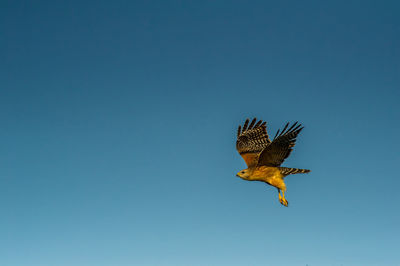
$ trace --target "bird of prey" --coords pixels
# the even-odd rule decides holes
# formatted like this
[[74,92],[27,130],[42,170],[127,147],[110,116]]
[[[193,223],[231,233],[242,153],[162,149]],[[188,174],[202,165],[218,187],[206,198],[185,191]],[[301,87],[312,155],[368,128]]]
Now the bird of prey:
[[246,163],[248,168],[237,173],[237,176],[248,181],[261,181],[277,188],[279,195],[279,200],[281,204],[287,207],[288,202],[285,197],[286,186],[283,179],[288,175],[302,173],[309,173],[311,170],[283,167],[279,167],[290,154],[295,144],[297,136],[303,128],[301,124],[295,123],[289,127],[289,123],[286,124],[282,130],[278,130],[273,140],[270,140],[266,129],[266,122],[260,120],[256,123],[257,119],[255,118],[251,121],[247,119],[242,128],[239,124],[237,135],[236,149],[242,157]]

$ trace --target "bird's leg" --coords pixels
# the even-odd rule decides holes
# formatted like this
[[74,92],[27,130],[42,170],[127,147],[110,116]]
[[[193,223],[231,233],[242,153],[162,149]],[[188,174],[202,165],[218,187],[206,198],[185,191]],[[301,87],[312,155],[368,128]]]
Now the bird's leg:
[[285,198],[284,193],[286,191],[282,190],[282,197],[280,194],[279,197],[281,204],[287,207],[288,207],[288,202]]
[[279,188],[278,189],[278,194],[280,203],[282,203],[282,201],[281,192]]

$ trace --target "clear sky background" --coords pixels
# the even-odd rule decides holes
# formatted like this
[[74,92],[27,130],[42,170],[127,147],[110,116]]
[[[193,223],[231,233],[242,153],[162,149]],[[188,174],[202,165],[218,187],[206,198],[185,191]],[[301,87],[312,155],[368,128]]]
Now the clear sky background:
[[[99,1],[0,1],[0,212],[0,265],[9,266],[252,265],[400,265],[400,178],[399,174],[400,96],[400,6],[399,1]],[[288,121],[300,121],[305,127],[291,156],[282,166],[312,169],[311,174],[290,176],[286,179],[289,208],[280,206],[276,189],[260,182],[246,182],[234,175],[246,165],[235,149],[237,125],[254,116],[267,121],[271,136]]]

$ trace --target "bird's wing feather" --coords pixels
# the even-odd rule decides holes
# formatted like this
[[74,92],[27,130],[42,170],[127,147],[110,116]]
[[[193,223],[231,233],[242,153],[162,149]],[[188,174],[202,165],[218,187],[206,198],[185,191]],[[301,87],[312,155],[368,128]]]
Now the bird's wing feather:
[[271,166],[277,167],[281,165],[285,159],[289,156],[292,150],[295,145],[297,135],[298,135],[303,128],[302,125],[295,122],[289,129],[289,123],[286,124],[282,131],[278,130],[273,140],[260,154],[257,165]]
[[256,165],[257,163],[260,152],[271,142],[267,133],[266,126],[266,122],[260,120],[256,123],[257,119],[255,117],[251,122],[248,118],[244,123],[243,128],[239,125],[237,135],[236,149],[245,161],[248,167]]

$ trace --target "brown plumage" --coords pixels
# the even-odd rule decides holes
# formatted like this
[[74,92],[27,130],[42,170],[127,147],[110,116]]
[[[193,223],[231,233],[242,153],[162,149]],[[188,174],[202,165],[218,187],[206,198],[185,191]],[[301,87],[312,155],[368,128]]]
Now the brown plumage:
[[301,124],[295,123],[289,127],[289,122],[284,127],[282,131],[278,130],[273,140],[270,140],[266,129],[266,122],[260,120],[256,123],[257,119],[255,117],[251,122],[248,118],[244,123],[243,128],[239,125],[237,135],[236,148],[247,164],[248,168],[241,171],[236,175],[245,180],[252,181],[262,181],[277,188],[279,193],[279,200],[283,206],[288,206],[288,202],[284,196],[286,190],[286,186],[284,182],[284,177],[291,174],[304,173],[310,172],[310,170],[284,167],[279,167],[290,154],[295,146],[296,138],[303,128]]

